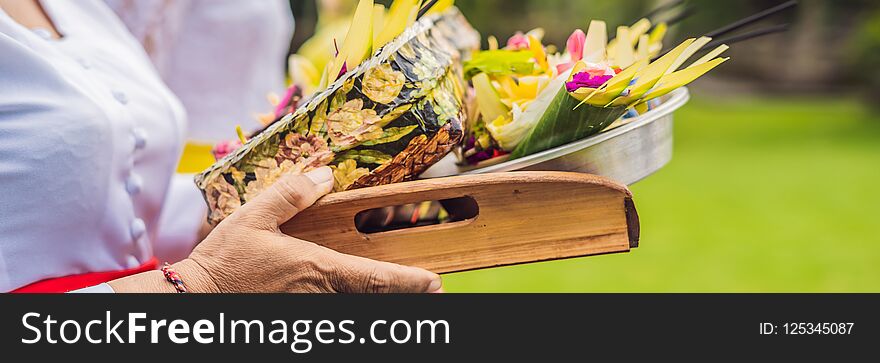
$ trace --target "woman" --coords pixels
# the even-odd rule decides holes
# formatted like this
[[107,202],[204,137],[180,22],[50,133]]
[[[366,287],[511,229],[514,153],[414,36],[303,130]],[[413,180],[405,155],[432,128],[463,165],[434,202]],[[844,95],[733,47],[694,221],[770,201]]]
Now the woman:
[[199,216],[208,213],[201,194],[193,182],[193,175],[209,167],[214,161],[211,151],[213,144],[235,138],[235,125],[241,125],[246,131],[262,128],[253,115],[270,109],[266,93],[284,94],[287,56],[293,32],[293,18],[288,0],[241,1],[237,0],[104,0],[143,46],[164,82],[181,101],[187,114],[186,144],[177,175],[173,178],[160,220],[154,250],[160,261],[176,261],[186,257],[203,234],[201,229],[206,218],[180,218],[181,215]]
[[[177,290],[156,270],[151,245],[157,237],[157,225],[184,137],[184,113],[176,97],[162,83],[142,48],[108,7],[99,0],[0,0],[0,183],[5,191],[0,208],[0,291],[69,291],[107,282],[97,290],[124,292],[172,292]],[[440,277],[427,271],[348,256],[281,234],[278,226],[330,190],[333,176],[325,167],[304,176],[287,176],[216,228],[187,259],[172,266],[191,292],[359,292],[367,291],[432,292],[440,289]]]

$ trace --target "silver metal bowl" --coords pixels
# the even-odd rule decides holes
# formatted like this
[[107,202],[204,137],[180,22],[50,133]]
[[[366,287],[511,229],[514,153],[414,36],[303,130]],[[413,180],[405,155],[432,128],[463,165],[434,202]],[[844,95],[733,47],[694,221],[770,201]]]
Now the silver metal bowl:
[[523,170],[532,171],[566,171],[588,173],[603,176],[628,185],[634,184],[661,169],[671,160],[673,153],[673,112],[688,102],[689,94],[686,88],[681,88],[664,97],[660,105],[645,114],[629,120],[624,125],[579,141],[518,159],[475,169],[458,165],[456,155],[449,155],[423,174],[422,178],[432,178],[448,176],[503,172]]

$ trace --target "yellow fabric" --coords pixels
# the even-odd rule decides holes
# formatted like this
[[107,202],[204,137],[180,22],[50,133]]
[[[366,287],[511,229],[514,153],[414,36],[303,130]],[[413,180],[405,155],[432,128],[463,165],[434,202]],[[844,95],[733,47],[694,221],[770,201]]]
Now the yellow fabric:
[[213,145],[207,144],[202,144],[190,142],[186,144],[181,158],[179,163],[177,172],[183,174],[193,174],[200,173],[214,164],[215,160],[212,153]]

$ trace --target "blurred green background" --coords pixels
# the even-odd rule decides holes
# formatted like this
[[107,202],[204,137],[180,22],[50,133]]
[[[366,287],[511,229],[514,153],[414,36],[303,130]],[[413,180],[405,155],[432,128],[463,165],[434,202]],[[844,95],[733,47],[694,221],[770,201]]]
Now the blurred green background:
[[449,291],[460,292],[880,292],[880,240],[877,235],[880,195],[880,118],[858,101],[815,97],[782,97],[769,99],[751,96],[716,97],[698,96],[676,114],[676,153],[671,165],[632,187],[642,223],[641,247],[627,254],[594,257],[458,274],[444,278]]
[[[552,262],[449,275],[444,278],[449,292],[880,292],[880,238],[877,234],[880,199],[880,114],[880,4],[876,1],[840,0],[836,1],[804,0],[795,12],[769,20],[764,25],[791,23],[791,31],[735,45],[729,53],[733,60],[691,87],[693,100],[676,114],[676,152],[671,165],[633,187],[642,222],[642,246],[631,253]],[[562,44],[574,28],[586,28],[589,19],[605,19],[611,26],[630,23],[665,1],[621,0],[458,0],[458,4],[482,35],[496,35],[502,41],[514,32],[544,25],[549,43]],[[728,1],[690,0],[697,12],[674,28],[669,43],[703,33],[783,1]],[[293,49],[310,36],[316,22],[316,2],[296,0],[292,2],[298,25]],[[317,1],[344,6],[355,1]]]

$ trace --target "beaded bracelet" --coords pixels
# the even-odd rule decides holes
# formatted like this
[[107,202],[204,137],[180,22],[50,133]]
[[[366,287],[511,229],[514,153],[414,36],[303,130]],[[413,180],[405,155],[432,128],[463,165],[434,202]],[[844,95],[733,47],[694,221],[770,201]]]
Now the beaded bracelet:
[[178,293],[187,293],[187,290],[179,273],[178,273],[172,269],[171,265],[166,262],[164,266],[161,270],[163,274],[167,281],[171,283],[175,288]]

